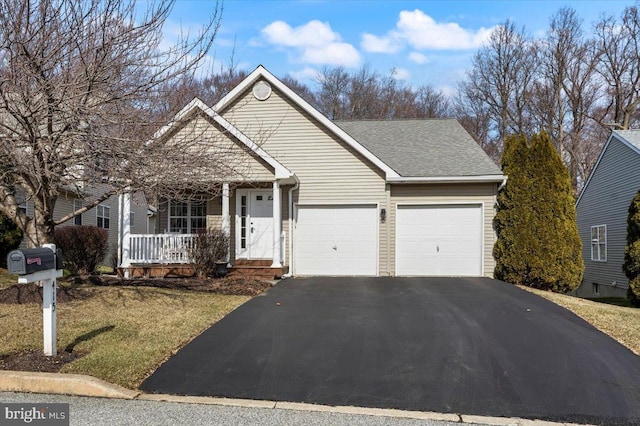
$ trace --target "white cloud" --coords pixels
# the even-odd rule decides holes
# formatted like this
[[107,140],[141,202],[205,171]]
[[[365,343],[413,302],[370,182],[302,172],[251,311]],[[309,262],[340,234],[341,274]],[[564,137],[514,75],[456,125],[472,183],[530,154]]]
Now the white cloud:
[[[387,53],[395,53],[404,45],[408,45],[414,49],[421,50],[464,50],[477,48],[487,41],[495,27],[474,30],[462,28],[459,24],[454,22],[446,23],[439,23],[419,9],[400,12],[395,28],[382,37],[367,33],[363,35],[361,44],[364,50],[372,52]],[[427,57],[412,53],[409,58],[416,63],[425,63]]]
[[380,53],[394,53],[398,51],[400,47],[400,45],[397,40],[395,40],[391,37],[378,37],[372,34],[365,33],[362,37],[361,47],[367,52]]
[[429,16],[417,9],[413,11],[402,11],[396,26],[396,36],[407,41],[412,46],[417,49],[453,50],[477,48],[488,39],[495,26],[487,29],[483,27],[475,31],[465,29],[456,23],[439,23]]
[[408,80],[410,77],[410,73],[408,70],[401,68],[397,68],[393,70],[393,78],[397,80]]
[[262,33],[267,42],[277,46],[295,48],[300,61],[305,63],[318,64],[341,65],[352,67],[356,66],[361,62],[360,54],[351,44],[342,42],[339,34],[333,31],[328,23],[315,20],[294,28],[282,21],[276,21],[263,28]]
[[302,69],[297,71],[290,71],[289,74],[291,77],[299,81],[311,81],[316,79],[318,75],[318,71],[315,69],[310,67],[306,67]]
[[408,59],[413,62],[419,64],[424,64],[429,62],[429,60],[426,55],[423,54],[418,52],[412,52],[408,55]]

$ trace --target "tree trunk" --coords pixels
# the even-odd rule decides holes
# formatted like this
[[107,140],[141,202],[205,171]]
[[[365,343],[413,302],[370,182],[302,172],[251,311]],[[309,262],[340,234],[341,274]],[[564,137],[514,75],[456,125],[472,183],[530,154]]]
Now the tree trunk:
[[48,221],[38,221],[34,219],[30,219],[24,232],[25,237],[28,247],[39,247],[45,244],[54,244],[54,225]]

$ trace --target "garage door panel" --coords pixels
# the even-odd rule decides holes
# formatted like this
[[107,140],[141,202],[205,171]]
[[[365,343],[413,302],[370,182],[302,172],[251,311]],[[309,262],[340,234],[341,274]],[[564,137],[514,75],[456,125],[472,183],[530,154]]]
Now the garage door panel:
[[377,274],[378,255],[377,250],[378,233],[377,224],[377,207],[373,205],[369,206],[298,206],[297,213],[294,247],[294,263],[295,273],[299,275],[365,275],[372,276]]
[[396,274],[401,275],[444,276],[480,276],[482,272],[482,205],[424,205],[422,206],[398,206],[396,224]]

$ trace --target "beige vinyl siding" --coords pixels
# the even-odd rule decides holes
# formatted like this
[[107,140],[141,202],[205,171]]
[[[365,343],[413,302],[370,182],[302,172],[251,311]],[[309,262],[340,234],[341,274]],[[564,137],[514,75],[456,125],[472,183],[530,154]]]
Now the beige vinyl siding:
[[[190,121],[171,136],[172,141],[198,141],[196,150],[208,150],[215,153],[220,159],[220,165],[212,164],[212,169],[207,171],[206,179],[213,179],[219,181],[230,181],[234,182],[251,181],[273,181],[274,169],[253,154],[249,154],[243,144],[228,136],[216,123],[212,123],[209,119],[201,115],[197,115]],[[198,155],[197,151],[192,155]]]
[[[588,297],[596,296],[593,292],[593,284],[600,284],[600,296],[618,296],[625,297],[628,280],[622,270],[626,240],[628,208],[635,194],[640,188],[640,155],[631,148],[619,141],[614,137],[606,148],[576,207],[578,228],[582,243],[582,250],[585,267],[583,284],[577,291],[577,295]],[[591,261],[591,226],[607,225],[607,261]]]
[[[257,101],[249,91],[221,114],[224,118],[261,146],[268,153],[296,175],[300,182],[299,188],[295,193],[296,203],[308,205],[339,204],[374,204],[386,209],[385,181],[383,172],[356,151],[334,135],[275,89],[266,101]],[[388,271],[386,260],[386,237],[385,224],[380,224],[379,241],[379,270],[381,275],[386,275]],[[288,209],[283,209],[283,218]]]
[[391,237],[389,241],[389,247],[391,263],[390,270],[395,271],[395,233],[397,205],[426,204],[482,204],[484,212],[483,259],[484,276],[493,277],[495,265],[492,251],[496,237],[493,225],[493,218],[495,214],[495,204],[497,192],[497,183],[479,183],[477,184],[398,184],[391,186],[391,206],[388,212],[388,222],[391,227]]

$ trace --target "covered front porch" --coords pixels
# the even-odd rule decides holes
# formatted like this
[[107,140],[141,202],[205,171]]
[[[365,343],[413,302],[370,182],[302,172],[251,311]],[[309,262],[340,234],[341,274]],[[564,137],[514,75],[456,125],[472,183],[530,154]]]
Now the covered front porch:
[[192,196],[185,200],[162,200],[157,207],[154,234],[134,234],[130,232],[130,220],[131,198],[129,194],[123,194],[120,198],[120,241],[118,269],[124,277],[178,277],[193,276],[196,272],[188,255],[198,233],[213,229],[221,229],[230,236],[227,262],[232,275],[245,275],[278,278],[288,272],[287,256],[291,229],[289,208],[293,182],[276,179],[271,182],[260,182],[237,184],[224,183],[218,197]]

